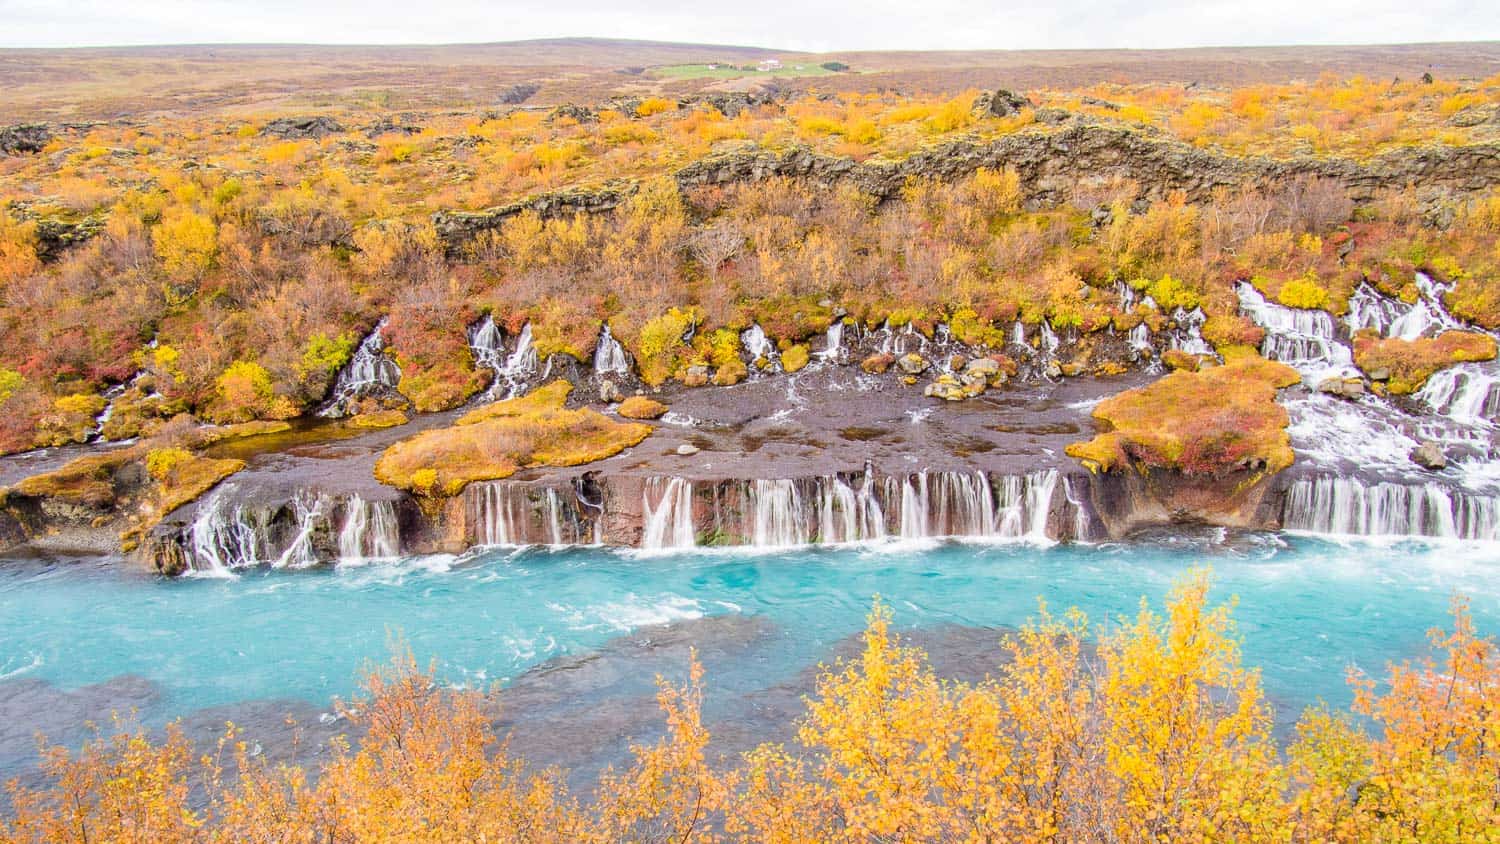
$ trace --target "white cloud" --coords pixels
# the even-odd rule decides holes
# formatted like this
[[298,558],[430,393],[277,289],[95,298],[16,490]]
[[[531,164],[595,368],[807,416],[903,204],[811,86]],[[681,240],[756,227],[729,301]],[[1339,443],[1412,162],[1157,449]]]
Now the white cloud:
[[325,2],[198,0],[0,0],[0,47],[184,43],[279,42],[360,44],[487,42],[563,36],[591,36],[752,45],[806,50],[945,49],[1151,48],[1216,45],[1375,43],[1500,39],[1500,8],[1492,2],[1440,0],[1418,5],[1406,0],[1334,0],[1322,3],[1287,0],[1186,2],[1053,0],[1050,4],[957,0],[834,2],[827,0],[761,0],[755,3],[674,3],[633,0],[502,0],[498,3],[469,0],[329,0]]

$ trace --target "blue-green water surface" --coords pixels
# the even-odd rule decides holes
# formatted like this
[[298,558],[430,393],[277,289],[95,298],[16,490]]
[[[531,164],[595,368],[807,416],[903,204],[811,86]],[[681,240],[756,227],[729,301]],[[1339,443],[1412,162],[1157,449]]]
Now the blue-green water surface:
[[744,672],[789,675],[822,658],[833,643],[860,630],[875,594],[892,605],[898,625],[1016,626],[1035,615],[1039,597],[1055,610],[1078,605],[1097,622],[1135,612],[1144,597],[1159,606],[1172,583],[1195,565],[1212,566],[1216,601],[1235,597],[1246,662],[1262,668],[1267,692],[1278,706],[1298,710],[1320,698],[1341,706],[1350,700],[1343,678],[1351,665],[1381,673],[1386,663],[1426,653],[1426,630],[1446,623],[1452,596],[1467,595],[1482,630],[1494,632],[1500,619],[1500,555],[1492,546],[1346,545],[1305,538],[1252,535],[1219,542],[1184,538],[1102,546],[902,545],[760,553],[703,551],[662,557],[599,549],[488,551],[460,558],[436,557],[299,571],[250,570],[235,578],[166,580],[127,572],[120,563],[11,561],[0,564],[0,684],[25,676],[69,689],[132,673],[159,685],[169,713],[263,698],[299,698],[319,704],[354,690],[361,663],[387,654],[392,636],[401,636],[421,659],[436,658],[442,677],[453,683],[501,682],[549,658],[587,651],[642,626],[728,613],[760,614],[789,635],[773,661],[743,667]]

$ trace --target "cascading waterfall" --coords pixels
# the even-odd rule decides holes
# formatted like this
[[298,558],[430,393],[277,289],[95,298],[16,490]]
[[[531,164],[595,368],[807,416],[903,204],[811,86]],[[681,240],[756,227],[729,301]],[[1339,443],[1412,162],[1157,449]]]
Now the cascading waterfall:
[[498,379],[504,364],[503,334],[490,315],[486,315],[468,329],[469,346],[477,368],[490,370]]
[[1143,322],[1128,331],[1127,338],[1130,348],[1138,354],[1154,351],[1154,347],[1152,341],[1150,327]]
[[193,571],[204,574],[227,576],[235,569],[253,565],[265,557],[261,540],[263,531],[250,522],[242,506],[229,504],[224,491],[214,493],[198,507],[194,520],[188,531],[189,563]]
[[1242,282],[1236,285],[1241,309],[1266,331],[1261,347],[1261,354],[1268,359],[1281,362],[1300,370],[1317,369],[1321,370],[1350,369],[1353,365],[1352,354],[1348,347],[1338,341],[1336,333],[1337,327],[1332,315],[1322,309],[1295,309],[1272,303],[1250,284]]
[[1046,356],[1051,357],[1056,351],[1060,344],[1060,339],[1047,320],[1043,319],[1040,324],[1040,351]]
[[303,568],[315,565],[320,561],[313,540],[314,536],[319,529],[327,526],[325,512],[329,504],[328,498],[320,494],[299,493],[291,502],[295,518],[295,529],[292,540],[272,564],[273,568]]
[[818,355],[820,359],[826,362],[838,362],[842,361],[844,354],[843,342],[844,324],[843,320],[834,320],[827,329],[825,339],[825,348]]
[[398,556],[400,547],[399,526],[393,501],[367,501],[359,495],[353,495],[343,502],[343,523],[338,536],[338,550],[340,562],[358,562],[370,559],[391,559]]
[[1437,483],[1366,483],[1356,478],[1324,476],[1295,480],[1287,491],[1282,516],[1283,528],[1324,534],[1393,537],[1415,536],[1452,539],[1481,540],[1500,540],[1500,497],[1453,490]]
[[783,547],[805,545],[810,541],[806,511],[796,482],[788,479],[772,480],[757,479],[751,482],[749,501],[751,520],[750,545],[757,547]]
[[759,324],[752,324],[751,327],[741,332],[741,343],[750,364],[750,373],[780,371],[780,360],[778,351]]
[[1179,307],[1172,314],[1175,327],[1170,335],[1171,348],[1195,355],[1205,355],[1212,356],[1216,354],[1213,348],[1202,336],[1201,330],[1208,317],[1200,308],[1196,307],[1189,311]]
[[643,492],[643,512],[645,519],[641,545],[643,549],[654,550],[695,547],[696,543],[696,526],[693,513],[693,483],[683,478],[649,478]]
[[382,392],[395,392],[402,377],[400,367],[384,351],[383,330],[388,321],[388,317],[383,317],[372,331],[362,340],[349,361],[337,376],[332,393],[332,398],[319,415],[324,416],[338,416],[346,413],[348,403],[355,399]]
[[485,546],[519,546],[533,544],[580,544],[592,541],[592,529],[576,508],[552,487],[539,488],[523,482],[491,481],[469,485],[463,492],[471,542]]
[[1071,476],[1064,479],[1064,491],[1066,500],[1073,514],[1071,539],[1075,542],[1090,542],[1093,538],[1093,531],[1089,511],[1085,502],[1085,496],[1075,489],[1075,479]]
[[605,324],[602,328],[597,342],[593,360],[593,370],[596,375],[606,375],[610,374],[623,375],[629,373],[629,364],[623,347],[612,335],[609,324]]
[[1424,402],[1436,412],[1460,421],[1493,421],[1500,412],[1500,377],[1476,364],[1460,364],[1434,373],[1416,395],[1417,399]]
[[847,543],[883,539],[887,534],[884,514],[876,494],[873,476],[866,472],[857,491],[837,475],[821,479],[817,489],[818,534],[817,541],[821,544]]
[[512,398],[522,395],[528,388],[531,378],[538,371],[539,359],[533,342],[531,325],[528,321],[523,327],[517,338],[516,346],[496,371],[496,377],[487,394],[490,399],[501,399]]

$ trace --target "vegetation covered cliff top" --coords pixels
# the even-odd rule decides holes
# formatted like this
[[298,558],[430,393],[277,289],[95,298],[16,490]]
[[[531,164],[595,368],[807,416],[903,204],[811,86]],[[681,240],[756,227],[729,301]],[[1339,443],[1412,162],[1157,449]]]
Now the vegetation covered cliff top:
[[641,423],[616,421],[592,410],[563,407],[572,385],[558,380],[523,397],[504,400],[473,410],[459,418],[454,426],[422,432],[387,449],[375,465],[375,475],[381,482],[425,496],[442,497],[458,495],[468,483],[506,478],[523,468],[539,466],[571,466],[603,459],[641,442],[653,428]]
[[1329,79],[1225,88],[1155,84],[932,95],[835,91],[768,96],[706,91],[596,103],[583,108],[401,112],[347,101],[298,115],[222,112],[26,130],[0,162],[0,356],[0,451],[141,435],[182,412],[216,423],[293,418],[321,406],[361,339],[384,317],[384,347],[402,372],[398,391],[419,412],[458,407],[492,380],[470,353],[466,330],[487,313],[509,338],[529,323],[538,353],[589,360],[604,324],[624,346],[641,381],[732,384],[747,373],[736,333],[756,323],[792,362],[835,320],[932,332],[945,322],[965,344],[999,346],[1015,320],[1084,334],[1166,324],[1177,309],[1206,311],[1205,337],[1218,346],[1256,342],[1255,329],[1239,315],[1231,282],[1249,278],[1274,295],[1285,285],[1338,314],[1359,282],[1408,296],[1418,269],[1453,285],[1446,298],[1454,314],[1485,327],[1500,326],[1500,291],[1491,283],[1497,263],[1500,80]]

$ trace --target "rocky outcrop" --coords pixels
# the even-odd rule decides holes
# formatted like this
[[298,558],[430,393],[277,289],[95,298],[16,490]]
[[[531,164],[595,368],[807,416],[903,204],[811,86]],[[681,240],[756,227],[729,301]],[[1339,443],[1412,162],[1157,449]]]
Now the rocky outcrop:
[[289,117],[275,119],[266,124],[260,131],[262,137],[275,137],[284,140],[298,140],[307,139],[318,140],[345,132],[344,127],[331,116],[313,116]]
[[447,211],[436,212],[432,218],[435,229],[450,251],[455,252],[480,233],[498,228],[506,220],[526,211],[535,212],[544,219],[581,213],[598,213],[612,210],[620,205],[638,190],[638,185],[629,182],[611,181],[598,188],[572,188],[535,195],[519,201],[477,212]]
[[1178,524],[1204,524],[1224,527],[1258,529],[1278,527],[1279,506],[1276,492],[1281,482],[1278,478],[1267,479],[1240,472],[1217,475],[1192,475],[1177,471],[1160,470],[1148,472],[1129,471],[1094,474],[1088,486],[1091,507],[1110,537],[1120,538],[1147,527]]
[[388,118],[384,118],[367,125],[363,131],[368,138],[374,139],[385,135],[396,134],[409,136],[420,134],[425,128],[410,121],[410,116],[404,116],[401,122]]
[[67,220],[52,218],[36,220],[35,234],[37,255],[44,261],[49,261],[58,257],[64,250],[85,242],[100,234],[105,229],[105,219],[100,216],[90,216],[77,220]]
[[548,123],[561,119],[571,119],[580,124],[595,123],[599,120],[597,112],[591,108],[570,103],[558,106],[546,117]]
[[697,94],[681,98],[678,105],[683,108],[706,106],[716,109],[726,117],[732,119],[745,110],[762,106],[779,104],[783,95],[773,91],[745,91],[743,92],[716,92]]
[[1023,188],[1031,200],[1058,201],[1075,185],[1121,178],[1137,181],[1149,197],[1181,190],[1194,200],[1206,200],[1214,189],[1261,181],[1272,182],[1319,176],[1343,184],[1357,200],[1384,188],[1437,187],[1463,192],[1478,191],[1500,183],[1500,143],[1463,146],[1430,145],[1391,151],[1362,162],[1340,158],[1298,158],[1238,157],[1203,150],[1176,140],[1153,137],[1125,127],[1079,122],[1058,131],[1028,130],[985,142],[959,139],[926,149],[900,160],[872,160],[860,163],[847,158],[819,154],[800,147],[777,152],[755,147],[711,156],[682,168],[675,177],[682,188],[784,177],[806,178],[826,183],[847,180],[880,199],[891,197],[912,177],[955,179],[981,168],[1012,168],[1020,175]]
[[540,90],[540,86],[533,83],[517,83],[499,91],[496,98],[496,102],[501,105],[518,105],[527,101]]
[[54,136],[50,127],[44,123],[31,123],[0,127],[0,153],[8,155],[21,155],[41,152]]
[[[880,200],[895,197],[911,177],[957,179],[982,168],[1012,168],[1018,173],[1028,200],[1040,203],[1062,202],[1076,186],[1127,178],[1139,184],[1148,199],[1183,190],[1192,201],[1206,201],[1214,190],[1261,182],[1284,182],[1307,177],[1327,178],[1344,186],[1354,200],[1367,199],[1380,190],[1413,186],[1463,192],[1480,191],[1500,183],[1500,142],[1461,147],[1433,145],[1395,150],[1362,162],[1339,158],[1297,158],[1239,157],[1203,150],[1176,140],[1156,137],[1126,127],[1083,122],[1079,115],[1067,115],[1063,128],[1027,130],[984,142],[967,139],[945,142],[898,160],[876,159],[861,162],[797,146],[777,151],[750,144],[692,162],[674,174],[680,190],[758,181],[777,177],[809,180],[823,185],[847,181]],[[638,189],[634,183],[615,181],[597,189],[571,188],[539,195],[480,212],[437,212],[432,219],[453,252],[474,236],[523,211],[533,210],[545,217],[611,211]]]
[[1032,107],[1033,103],[1028,98],[1006,89],[1002,88],[994,91],[988,91],[980,94],[974,101],[971,108],[978,115],[985,117],[1008,117],[1017,114],[1021,109]]

